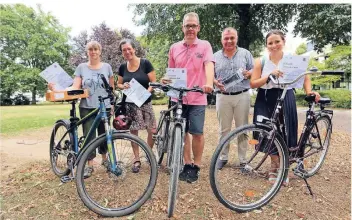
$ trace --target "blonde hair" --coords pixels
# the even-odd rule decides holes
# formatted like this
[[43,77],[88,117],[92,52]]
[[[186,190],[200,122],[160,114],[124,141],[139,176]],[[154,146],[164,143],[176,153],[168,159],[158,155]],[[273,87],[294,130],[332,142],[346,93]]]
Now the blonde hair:
[[102,51],[102,47],[100,43],[96,41],[93,40],[93,41],[88,42],[86,46],[86,51],[89,52],[87,51],[91,48],[97,48],[101,51]]
[[183,24],[184,24],[187,17],[195,17],[197,19],[198,23],[199,24],[200,24],[199,19],[199,17],[197,13],[193,12],[188,12],[190,13],[185,14],[183,18]]

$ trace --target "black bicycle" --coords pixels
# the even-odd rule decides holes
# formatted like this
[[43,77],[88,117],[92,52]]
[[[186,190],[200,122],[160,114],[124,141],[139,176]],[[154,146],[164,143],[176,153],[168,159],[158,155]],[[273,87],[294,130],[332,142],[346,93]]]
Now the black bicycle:
[[182,101],[183,95],[187,92],[196,92],[203,93],[203,91],[200,87],[186,88],[178,88],[168,85],[157,83],[150,83],[150,86],[161,89],[165,92],[172,90],[179,92],[177,102],[173,105],[169,101],[168,109],[160,112],[160,117],[157,129],[157,133],[154,137],[156,144],[156,154],[157,164],[161,166],[165,153],[167,153],[166,166],[169,172],[170,176],[169,182],[168,205],[168,217],[172,217],[176,203],[176,199],[177,195],[178,183],[179,174],[183,166],[184,137],[185,133],[186,119],[182,117]]
[[[85,205],[90,209],[96,213],[105,216],[115,217],[128,215],[141,207],[150,197],[156,184],[157,176],[157,166],[155,158],[149,146],[141,139],[137,136],[128,133],[128,130],[113,130],[108,122],[107,113],[104,100],[110,100],[112,107],[115,103],[112,89],[108,84],[104,76],[100,75],[104,87],[109,95],[106,97],[99,96],[99,107],[82,119],[76,117],[76,100],[71,101],[70,119],[66,120],[62,119],[57,121],[54,126],[51,136],[50,143],[50,160],[53,171],[57,176],[61,177],[61,181],[65,183],[76,179],[76,185],[78,194]],[[140,148],[140,161],[144,162],[140,173],[136,174],[132,173],[131,168],[133,166],[134,156],[132,147],[132,143]],[[78,127],[90,118],[94,117],[95,112],[97,115],[86,137],[78,135]],[[100,146],[104,144],[107,146],[107,160],[100,163],[96,158],[92,160],[91,155],[92,153],[100,150]],[[106,133],[101,135],[90,142],[87,141],[99,125],[100,121],[104,122]],[[90,178],[84,178],[84,171],[87,166],[90,159],[94,166],[88,168],[95,169]],[[68,91],[69,94],[82,94],[83,90]]]
[[[259,115],[256,123],[239,127],[231,132],[221,140],[214,153],[211,161],[210,170],[210,181],[212,190],[219,201],[229,209],[239,212],[245,212],[260,208],[273,199],[288,176],[288,170],[293,164],[293,171],[296,176],[304,179],[311,194],[311,189],[306,179],[316,174],[321,167],[327,154],[330,142],[330,138],[332,131],[332,123],[333,111],[324,109],[331,101],[329,98],[321,98],[319,102],[320,110],[315,111],[315,96],[308,96],[304,99],[308,102],[309,107],[306,114],[306,120],[297,146],[293,148],[288,148],[285,141],[285,137],[284,121],[282,121],[283,108],[283,102],[289,85],[293,84],[307,74],[320,74],[324,75],[337,74],[341,74],[341,71],[325,71],[321,72],[316,69],[311,69],[310,71],[302,74],[295,80],[291,82],[278,84],[283,90],[280,98],[278,98],[274,112],[270,119]],[[224,167],[221,171],[216,168],[216,164],[223,149],[230,144],[236,146],[241,144],[247,146],[246,157],[246,162],[245,166]],[[272,173],[271,160],[269,155],[274,154],[278,156],[278,163],[277,173]],[[268,183],[267,178],[275,174],[274,183]],[[276,81],[272,77],[271,80]]]

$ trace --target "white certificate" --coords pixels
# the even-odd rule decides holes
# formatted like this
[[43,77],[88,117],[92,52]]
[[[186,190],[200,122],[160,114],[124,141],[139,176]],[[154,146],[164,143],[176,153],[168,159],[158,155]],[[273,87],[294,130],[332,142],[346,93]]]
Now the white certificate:
[[[285,55],[280,62],[278,67],[280,71],[284,73],[283,78],[279,78],[280,83],[281,82],[291,82],[297,78],[300,75],[306,71],[308,67],[309,57],[307,56],[289,55]],[[300,80],[293,84],[288,87],[292,88],[303,88],[304,78],[303,76]]]
[[[185,68],[166,68],[166,78],[170,79],[172,81],[170,85],[177,88],[183,87],[187,87],[187,69]],[[178,98],[180,92],[173,90],[167,92],[167,95],[174,98]]]
[[135,103],[138,107],[141,107],[144,102],[151,96],[151,93],[141,85],[138,81],[133,78],[132,79],[129,83],[130,87],[131,88],[125,89],[124,88],[123,92],[127,97],[126,102],[131,102]]
[[63,90],[73,84],[73,80],[62,68],[57,62],[55,62],[40,73],[40,76],[45,79],[48,83],[53,83],[55,84],[54,87],[55,90]]

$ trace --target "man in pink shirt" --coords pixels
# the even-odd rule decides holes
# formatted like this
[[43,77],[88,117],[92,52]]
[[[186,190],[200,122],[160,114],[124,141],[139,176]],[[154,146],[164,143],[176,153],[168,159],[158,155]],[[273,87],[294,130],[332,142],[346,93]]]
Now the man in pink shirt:
[[[213,91],[214,68],[214,59],[211,44],[207,41],[198,39],[197,34],[200,30],[199,18],[197,14],[193,12],[186,14],[183,19],[182,31],[184,32],[184,40],[183,40],[172,45],[169,52],[168,68],[187,68],[187,87],[200,86],[205,93],[209,93]],[[204,139],[203,132],[205,113],[207,102],[206,94],[203,94],[193,92],[189,92],[183,100],[183,117],[187,118],[184,152],[184,159],[185,165],[182,172],[180,174],[179,179],[191,183],[198,180],[202,155],[204,147]],[[194,159],[192,164],[191,149],[192,148]],[[190,139],[190,135],[192,135],[192,145]]]

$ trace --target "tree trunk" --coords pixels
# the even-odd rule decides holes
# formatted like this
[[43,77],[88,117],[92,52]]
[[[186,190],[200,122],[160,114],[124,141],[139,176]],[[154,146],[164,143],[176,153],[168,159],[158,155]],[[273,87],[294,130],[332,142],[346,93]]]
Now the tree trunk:
[[249,25],[251,18],[250,9],[251,5],[249,4],[239,4],[238,7],[237,12],[239,16],[238,38],[238,46],[246,49],[249,50],[250,40],[249,36],[247,35],[251,32],[249,29]]
[[35,86],[32,91],[32,100],[31,104],[34,105],[36,105],[36,96],[37,90]]

